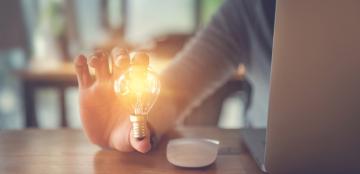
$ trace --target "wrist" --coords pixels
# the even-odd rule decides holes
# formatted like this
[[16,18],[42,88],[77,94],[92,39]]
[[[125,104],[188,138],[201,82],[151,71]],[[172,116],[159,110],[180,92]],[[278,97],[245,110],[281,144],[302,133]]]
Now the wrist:
[[165,79],[161,78],[162,85],[162,89],[166,89],[167,90],[162,90],[157,101],[153,107],[151,111],[148,116],[148,122],[152,137],[152,141],[156,144],[167,131],[174,126],[177,120],[177,105],[175,102],[174,94],[171,92],[171,89],[167,84]]
[[148,120],[148,125],[150,132],[152,142],[153,140],[156,146],[157,143],[166,132],[175,125],[176,121],[175,115],[175,110],[174,105],[172,105],[168,103],[165,105],[161,105],[161,103],[157,103],[149,115]]

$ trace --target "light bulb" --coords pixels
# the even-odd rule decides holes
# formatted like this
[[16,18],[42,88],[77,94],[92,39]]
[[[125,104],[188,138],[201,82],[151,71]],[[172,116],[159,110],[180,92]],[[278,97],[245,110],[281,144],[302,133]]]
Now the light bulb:
[[130,121],[132,125],[132,133],[133,137],[139,140],[144,139],[146,135],[146,131],[147,117],[150,111],[157,99],[160,92],[161,85],[156,73],[148,66],[149,62],[149,57],[144,53],[136,53],[131,62],[131,66],[115,81],[114,85],[114,89],[116,94],[121,96],[129,106],[130,111],[132,112],[130,116]]

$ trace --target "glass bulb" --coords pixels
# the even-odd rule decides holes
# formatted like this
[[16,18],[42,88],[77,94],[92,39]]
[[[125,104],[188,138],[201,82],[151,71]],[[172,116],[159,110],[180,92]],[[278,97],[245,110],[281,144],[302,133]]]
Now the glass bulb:
[[136,66],[132,66],[115,81],[114,86],[115,93],[123,97],[126,102],[129,106],[129,108],[132,112],[130,116],[130,120],[132,124],[132,130],[133,136],[137,139],[141,139],[145,138],[146,132],[146,128],[147,116],[157,99],[160,92],[160,81],[157,76],[157,75],[150,67],[146,66]]

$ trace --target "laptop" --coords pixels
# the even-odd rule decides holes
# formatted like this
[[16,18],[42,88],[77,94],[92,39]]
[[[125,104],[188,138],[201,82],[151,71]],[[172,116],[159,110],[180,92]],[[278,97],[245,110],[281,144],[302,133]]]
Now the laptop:
[[267,172],[279,174],[310,173],[360,173],[360,1],[354,0],[278,0],[276,6],[275,27],[271,76],[270,85],[270,94],[267,130],[248,129],[243,131],[245,141],[249,150],[261,169]]

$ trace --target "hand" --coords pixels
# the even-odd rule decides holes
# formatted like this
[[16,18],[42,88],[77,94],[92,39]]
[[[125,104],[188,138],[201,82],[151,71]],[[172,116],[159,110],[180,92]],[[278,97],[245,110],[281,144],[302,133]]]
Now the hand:
[[[138,151],[142,153],[145,153],[151,149],[149,137],[148,134],[144,140],[139,141],[132,137],[131,136],[131,124],[129,120],[129,112],[125,105],[125,101],[120,97],[116,96],[113,87],[114,80],[126,69],[128,68],[130,62],[128,53],[124,50],[114,48],[109,56],[105,51],[97,51],[92,55],[90,56],[89,60],[83,55],[78,56],[75,60],[75,64],[79,87],[80,110],[82,123],[86,134],[92,143],[99,145],[106,148],[113,148],[123,152]],[[95,69],[95,79],[89,74],[88,64]],[[111,60],[112,73],[110,72],[109,65],[109,60]]]

